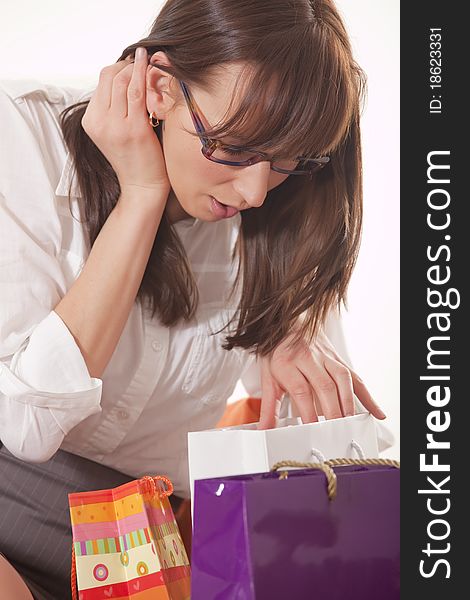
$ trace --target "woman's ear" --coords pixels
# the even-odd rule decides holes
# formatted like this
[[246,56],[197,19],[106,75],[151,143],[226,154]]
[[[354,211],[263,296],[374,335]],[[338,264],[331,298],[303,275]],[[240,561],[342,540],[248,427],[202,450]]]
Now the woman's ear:
[[[146,96],[147,109],[149,113],[154,112],[158,119],[165,119],[167,115],[173,108],[175,104],[175,80],[173,76],[162,70],[149,64],[147,69]],[[157,63],[166,66],[172,66],[164,52],[158,51],[153,54],[150,58],[150,63],[154,64]]]

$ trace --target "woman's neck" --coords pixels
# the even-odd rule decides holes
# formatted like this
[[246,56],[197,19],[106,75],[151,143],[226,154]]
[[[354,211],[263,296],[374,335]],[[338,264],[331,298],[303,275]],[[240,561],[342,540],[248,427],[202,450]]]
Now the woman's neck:
[[167,202],[165,212],[167,216],[169,221],[173,224],[181,220],[188,219],[195,219],[185,211],[177,199],[172,189],[171,190]]

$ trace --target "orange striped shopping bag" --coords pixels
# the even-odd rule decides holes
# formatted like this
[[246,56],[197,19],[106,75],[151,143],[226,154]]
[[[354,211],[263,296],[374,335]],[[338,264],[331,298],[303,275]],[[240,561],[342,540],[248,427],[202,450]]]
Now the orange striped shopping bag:
[[172,481],[162,476],[147,476],[112,489],[68,494],[69,501],[73,540],[72,557],[72,596],[74,600],[190,600],[190,566],[168,497],[173,491]]

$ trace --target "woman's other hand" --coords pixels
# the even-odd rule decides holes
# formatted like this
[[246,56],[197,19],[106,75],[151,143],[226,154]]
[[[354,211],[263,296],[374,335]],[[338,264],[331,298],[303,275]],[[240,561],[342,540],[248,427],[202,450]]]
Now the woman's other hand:
[[300,416],[303,423],[317,422],[319,413],[329,420],[355,414],[353,394],[355,394],[364,407],[379,420],[387,417],[375,402],[361,378],[349,367],[337,353],[322,329],[310,346],[303,340],[293,349],[288,350],[287,345],[294,335],[289,336],[268,356],[259,358],[261,373],[262,396],[259,429],[275,428],[283,394],[288,393]]

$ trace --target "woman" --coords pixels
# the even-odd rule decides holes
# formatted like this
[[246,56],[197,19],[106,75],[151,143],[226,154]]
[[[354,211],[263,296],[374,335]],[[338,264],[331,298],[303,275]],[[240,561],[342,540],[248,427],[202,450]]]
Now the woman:
[[346,32],[332,0],[261,0],[235,3],[230,0],[167,0],[146,38],[126,48],[115,64],[105,67],[91,96],[44,85],[0,94],[2,127],[6,133],[2,145],[0,191],[1,226],[0,421],[2,489],[0,549],[21,574],[37,599],[68,598],[70,533],[66,493],[114,486],[149,472],[169,475],[177,498],[189,497],[186,432],[215,426],[238,379],[254,367],[258,369],[262,402],[260,427],[274,427],[282,395],[287,392],[304,422],[354,414],[354,394],[376,418],[385,418],[360,379],[338,354],[325,332],[325,322],[343,302],[359,246],[362,212],[361,156],[359,118],[365,77],[354,61]]

